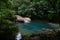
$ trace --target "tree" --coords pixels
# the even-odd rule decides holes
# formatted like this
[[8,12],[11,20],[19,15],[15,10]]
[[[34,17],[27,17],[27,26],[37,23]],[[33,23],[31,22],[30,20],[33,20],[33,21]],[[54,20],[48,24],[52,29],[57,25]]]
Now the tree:
[[[1,40],[14,40],[15,39],[16,34],[18,32],[18,28],[15,22],[16,21],[15,12],[8,8],[7,8],[7,6],[3,6],[3,4],[1,3],[1,1],[4,3],[5,1],[3,2],[3,0],[0,1],[1,5],[3,8],[0,8],[0,38]],[[6,3],[5,5],[7,5]]]

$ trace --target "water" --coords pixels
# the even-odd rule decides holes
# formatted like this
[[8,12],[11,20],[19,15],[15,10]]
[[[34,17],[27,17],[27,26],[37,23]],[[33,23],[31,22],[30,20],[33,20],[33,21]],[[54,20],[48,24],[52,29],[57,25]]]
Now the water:
[[36,21],[31,21],[31,23],[26,24],[22,23],[18,23],[16,24],[20,27],[18,27],[20,32],[23,34],[30,34],[35,31],[35,32],[43,29],[43,28],[50,29],[55,29],[55,27],[48,24],[48,23]]
[[17,33],[16,38],[16,40],[21,40],[22,38],[21,33]]

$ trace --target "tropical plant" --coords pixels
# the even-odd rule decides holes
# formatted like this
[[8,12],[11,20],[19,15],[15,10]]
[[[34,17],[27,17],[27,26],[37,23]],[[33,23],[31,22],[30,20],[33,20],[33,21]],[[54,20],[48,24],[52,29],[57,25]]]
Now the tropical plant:
[[[8,8],[8,6],[6,6],[7,5],[5,2],[5,1],[2,0],[0,2],[2,4],[0,5],[0,38],[1,40],[15,40],[16,33],[18,32],[18,28],[15,22],[16,21],[16,17],[15,17],[15,11],[14,11]],[[1,7],[3,7],[1,8]],[[2,3],[1,2],[2,2]]]

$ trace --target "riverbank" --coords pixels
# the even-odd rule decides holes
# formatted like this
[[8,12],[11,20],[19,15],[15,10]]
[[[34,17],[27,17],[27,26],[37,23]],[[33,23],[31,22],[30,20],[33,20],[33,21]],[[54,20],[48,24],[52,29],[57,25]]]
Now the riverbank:
[[60,25],[56,23],[48,23],[48,24],[58,27],[60,27]]
[[42,33],[29,35],[22,35],[22,40],[56,40],[54,39],[59,40],[60,40],[60,35],[59,37],[60,33],[60,29],[59,31],[53,30],[52,31],[48,30],[49,31],[46,30],[42,32]]

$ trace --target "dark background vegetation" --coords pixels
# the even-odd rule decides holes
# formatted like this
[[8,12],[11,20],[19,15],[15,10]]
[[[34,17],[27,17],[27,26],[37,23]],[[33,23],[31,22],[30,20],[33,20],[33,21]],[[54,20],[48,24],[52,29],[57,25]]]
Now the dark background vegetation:
[[24,16],[31,17],[31,19],[36,19],[43,20],[51,22],[59,22],[59,12],[60,8],[59,10],[60,6],[60,1],[58,0],[32,0],[31,2],[27,2],[23,1],[19,6],[18,9],[18,13],[17,11],[18,15]]
[[[59,23],[60,19],[59,13],[60,13],[60,0],[0,0],[0,40],[4,40],[5,39],[5,40],[14,40],[15,39],[15,36],[18,31],[18,29],[15,22],[16,21],[16,17],[15,16],[16,14],[24,17],[30,17],[32,20],[36,20],[37,19],[37,20],[43,20],[43,21],[54,22],[54,23]],[[51,36],[50,36],[52,39],[55,40],[55,37],[57,37],[57,40],[59,40],[60,37],[60,34],[59,33],[60,33],[60,31],[59,31]],[[50,34],[48,36],[46,34],[42,34],[41,37],[43,37],[43,38],[41,38],[41,40],[47,40],[46,38],[48,37],[48,40],[50,40],[49,37],[48,37]],[[45,39],[42,39],[45,38]],[[26,39],[26,40],[28,40]],[[54,36],[53,36],[54,35]],[[55,36],[56,35],[56,36]]]

